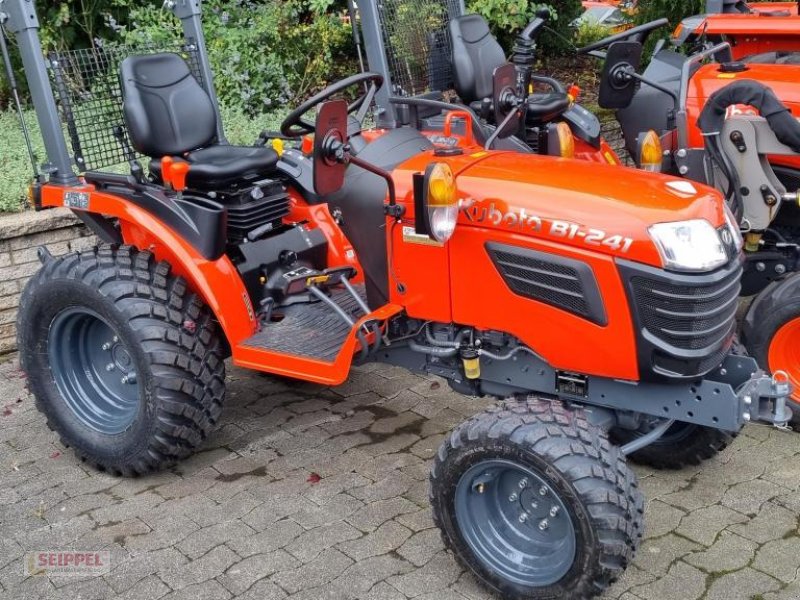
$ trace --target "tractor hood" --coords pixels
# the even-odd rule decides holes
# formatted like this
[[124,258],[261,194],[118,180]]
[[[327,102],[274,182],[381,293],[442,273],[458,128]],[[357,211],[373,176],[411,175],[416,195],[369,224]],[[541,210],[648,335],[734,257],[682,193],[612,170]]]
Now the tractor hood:
[[[718,192],[706,186],[676,178],[590,162],[508,152],[477,152],[470,162],[465,155],[451,163],[456,179],[461,206],[458,227],[477,227],[534,237],[660,267],[663,263],[647,230],[650,226],[657,223],[704,219],[717,228],[724,223],[723,201]],[[439,159],[427,153],[412,160],[415,165]]]
[[690,81],[687,93],[687,101],[688,121],[690,125],[690,146],[700,148],[704,145],[701,133],[696,126],[697,120],[709,97],[718,90],[736,81],[743,80],[755,80],[772,89],[780,100],[789,108],[796,117],[800,117],[800,65],[748,64],[746,70],[736,73],[722,73],[718,64],[710,64],[700,68]]

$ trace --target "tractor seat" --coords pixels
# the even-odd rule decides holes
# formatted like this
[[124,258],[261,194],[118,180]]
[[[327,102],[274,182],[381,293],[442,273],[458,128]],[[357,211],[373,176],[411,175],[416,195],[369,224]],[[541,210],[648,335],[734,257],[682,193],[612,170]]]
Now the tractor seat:
[[212,190],[231,186],[245,180],[255,179],[276,168],[278,157],[274,149],[263,147],[235,146],[218,143],[216,134],[217,112],[208,94],[191,73],[187,64],[179,55],[172,53],[128,56],[120,65],[120,78],[123,100],[123,111],[133,147],[142,154],[151,158],[149,167],[152,176],[161,180],[161,160],[165,155],[189,162],[191,166],[187,178],[187,187],[202,190]]
[[449,26],[452,43],[452,65],[455,89],[462,101],[467,104],[492,97],[493,92],[493,75],[496,68],[505,64],[506,58],[503,49],[491,33],[485,18],[476,14],[469,14],[451,20]]

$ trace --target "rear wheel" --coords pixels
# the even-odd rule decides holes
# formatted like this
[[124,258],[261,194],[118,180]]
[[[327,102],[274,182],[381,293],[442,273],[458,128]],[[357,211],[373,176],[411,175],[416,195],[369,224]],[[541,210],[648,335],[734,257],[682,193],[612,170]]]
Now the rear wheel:
[[[692,465],[696,465],[715,456],[729,445],[735,434],[717,429],[684,422],[675,422],[660,438],[628,456],[633,462],[659,469],[679,469]],[[637,430],[616,429],[612,431],[612,439],[621,446],[633,441],[650,431],[650,426]]]
[[431,472],[431,498],[434,520],[457,559],[490,589],[510,599],[588,598],[599,594],[621,575],[631,560],[642,536],[643,500],[635,476],[626,465],[625,459],[599,428],[590,425],[580,409],[568,409],[559,402],[533,399],[508,401],[474,417],[456,428],[440,447]]
[[28,283],[22,296],[18,325],[20,359],[40,411],[46,415],[48,424],[79,457],[100,469],[123,475],[138,475],[165,467],[188,455],[206,438],[218,419],[224,394],[224,367],[221,348],[210,313],[179,277],[170,276],[168,263],[156,263],[149,252],[138,252],[131,247],[105,248],[50,260]]

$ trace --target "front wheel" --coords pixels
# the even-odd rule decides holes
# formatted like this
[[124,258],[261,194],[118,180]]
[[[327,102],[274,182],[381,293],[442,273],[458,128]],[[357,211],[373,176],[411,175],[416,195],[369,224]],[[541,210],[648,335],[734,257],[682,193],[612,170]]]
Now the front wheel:
[[[630,459],[637,464],[645,465],[658,469],[678,470],[688,466],[693,466],[712,458],[727,447],[736,434],[717,429],[684,422],[676,422],[659,438],[645,447],[630,454]],[[649,432],[649,426],[640,430],[614,429],[611,433],[613,440],[621,446],[633,441]]]
[[507,401],[476,416],[456,428],[440,447],[431,472],[431,498],[434,520],[457,559],[487,587],[509,599],[589,598],[599,594],[621,575],[633,557],[643,534],[643,498],[634,475],[618,450],[600,429],[588,423],[581,409],[570,409],[555,401],[530,399]]
[[760,367],[772,373],[779,371],[786,372],[793,387],[793,391],[789,403],[793,413],[792,423],[796,426],[800,420],[800,274],[796,273],[780,281],[773,282],[756,297],[746,314],[743,325],[743,340],[748,352],[758,363]]
[[21,364],[38,407],[64,444],[73,448],[78,456],[98,468],[115,474],[133,476],[164,468],[189,455],[208,435],[220,414],[224,391],[224,366],[221,348],[212,316],[181,278],[172,276],[167,262],[157,263],[149,252],[105,246],[97,250],[50,259],[28,283],[22,296],[18,320],[18,336]]

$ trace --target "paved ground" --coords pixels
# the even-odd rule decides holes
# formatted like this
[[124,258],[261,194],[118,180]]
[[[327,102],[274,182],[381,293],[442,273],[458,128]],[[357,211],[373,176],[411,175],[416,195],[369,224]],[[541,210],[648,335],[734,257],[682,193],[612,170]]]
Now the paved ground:
[[[0,597],[17,600],[28,598],[100,599],[113,598],[261,599],[472,600],[489,598],[444,550],[432,525],[426,499],[428,463],[444,432],[485,403],[459,397],[437,380],[418,378],[401,369],[375,366],[357,371],[348,383],[335,390],[283,382],[231,369],[227,407],[220,428],[201,453],[172,471],[137,480],[116,479],[84,468],[44,425],[12,360],[0,365]],[[716,599],[774,600],[800,598],[800,436],[752,425],[723,456],[700,467],[673,474],[637,469],[648,498],[648,534],[634,567],[605,597],[625,600]],[[113,570],[103,577],[22,577],[22,557],[25,551],[50,549],[111,550]]]

